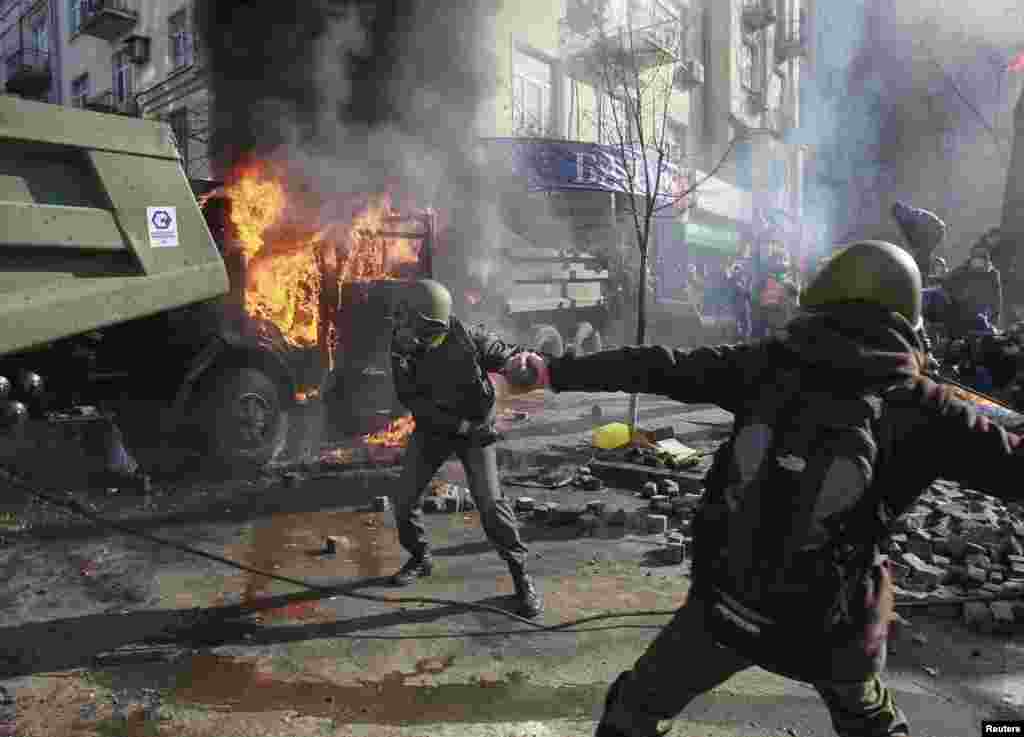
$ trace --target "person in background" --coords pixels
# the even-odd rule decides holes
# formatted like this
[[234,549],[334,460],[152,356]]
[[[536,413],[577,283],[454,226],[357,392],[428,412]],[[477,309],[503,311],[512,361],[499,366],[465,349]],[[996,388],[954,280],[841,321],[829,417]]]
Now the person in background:
[[967,262],[951,272],[944,282],[944,289],[952,305],[948,327],[953,337],[964,337],[973,332],[992,332],[998,324],[1002,309],[1002,288],[1000,272],[993,266],[987,244],[980,242],[973,246]]
[[729,301],[736,322],[737,336],[740,341],[750,340],[752,327],[751,321],[752,311],[751,298],[751,282],[750,275],[746,273],[746,269],[742,261],[737,261],[731,267],[727,282]]
[[497,466],[495,416],[496,394],[487,372],[500,371],[511,357],[526,352],[522,347],[505,342],[482,328],[467,329],[452,313],[452,297],[446,286],[432,280],[421,280],[410,285],[400,297],[395,311],[392,341],[392,373],[398,400],[411,411],[416,424],[405,451],[394,507],[400,543],[412,556],[392,578],[392,584],[403,587],[432,574],[434,563],[423,522],[422,506],[428,485],[442,464],[454,453],[462,463],[486,535],[510,570],[522,617],[535,618],[543,612],[543,601],[531,576],[526,573],[527,549],[521,541],[513,509],[501,490]]

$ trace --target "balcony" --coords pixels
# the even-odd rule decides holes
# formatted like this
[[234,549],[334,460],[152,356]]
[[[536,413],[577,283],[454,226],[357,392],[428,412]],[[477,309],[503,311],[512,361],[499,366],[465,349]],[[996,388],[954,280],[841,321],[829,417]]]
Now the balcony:
[[560,41],[561,54],[569,74],[581,80],[599,81],[607,72],[616,77],[636,66],[639,71],[671,63],[677,59],[675,47],[661,28],[653,27],[634,28],[631,36],[627,26],[620,25],[613,28],[594,30],[586,34],[576,34],[563,25]]
[[138,22],[138,12],[135,6],[135,0],[84,0],[81,4],[82,21],[80,27],[81,33],[113,43],[131,32]]
[[790,19],[785,28],[780,30],[775,42],[775,54],[777,62],[783,62],[795,58],[805,56],[807,52],[807,44],[806,17],[802,9],[798,17]]
[[690,59],[680,63],[675,70],[673,77],[673,84],[676,89],[682,91],[687,91],[704,84],[704,67],[702,63],[695,59]]
[[773,0],[745,0],[742,9],[742,22],[744,29],[750,32],[761,31],[776,22],[776,15]]
[[747,93],[747,109],[749,114],[758,114],[765,113],[768,109],[765,93],[760,90],[749,90]]
[[108,90],[89,97],[85,100],[84,107],[92,111],[113,114],[119,114],[129,116],[133,116],[137,115],[137,107],[134,98],[130,97],[124,100],[119,100],[114,94],[112,90]]
[[5,53],[6,91],[31,98],[39,98],[48,91],[52,80],[50,64],[50,56],[48,50],[24,46],[19,46]]

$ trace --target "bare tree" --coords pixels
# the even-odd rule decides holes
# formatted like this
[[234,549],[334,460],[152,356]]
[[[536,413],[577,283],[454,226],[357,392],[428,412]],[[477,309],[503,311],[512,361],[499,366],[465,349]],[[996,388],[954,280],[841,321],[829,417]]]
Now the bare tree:
[[[720,169],[733,150],[735,138],[707,176],[698,181],[679,177],[688,162],[676,153],[679,146],[669,125],[676,92],[699,83],[692,61],[685,56],[696,29],[697,14],[688,8],[658,16],[646,10],[638,11],[639,3],[620,0],[575,0],[574,11],[590,13],[591,41],[585,64],[586,74],[599,88],[598,137],[618,150],[623,170],[622,190],[627,194],[627,213],[640,258],[640,276],[638,280],[636,344],[644,345],[647,335],[647,297],[649,273],[649,247],[654,216],[667,210],[692,208],[694,192]],[[630,406],[630,427],[634,430],[639,420],[639,397],[633,394]],[[623,5],[616,14],[612,5]]]

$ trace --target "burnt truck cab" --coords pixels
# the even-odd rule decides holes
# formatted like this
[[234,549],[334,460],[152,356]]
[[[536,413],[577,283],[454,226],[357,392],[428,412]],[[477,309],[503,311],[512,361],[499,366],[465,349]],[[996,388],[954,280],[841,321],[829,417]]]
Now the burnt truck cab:
[[283,448],[295,386],[281,341],[270,326],[254,324],[224,306],[230,288],[227,270],[183,170],[171,130],[166,124],[0,96],[0,216],[5,226],[0,235],[0,303],[6,327],[0,334],[0,375],[10,377],[18,400],[19,377],[29,372],[43,375],[43,391],[22,398],[37,421],[72,416],[83,404],[108,408],[127,423],[130,443],[132,428],[201,445],[209,455],[224,463],[265,463]]

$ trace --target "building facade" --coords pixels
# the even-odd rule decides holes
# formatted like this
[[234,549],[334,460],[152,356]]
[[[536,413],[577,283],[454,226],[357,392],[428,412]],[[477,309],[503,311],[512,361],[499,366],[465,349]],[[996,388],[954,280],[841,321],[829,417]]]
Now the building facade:
[[189,177],[200,179],[211,177],[207,142],[209,95],[195,28],[192,2],[180,0],[8,0],[0,4],[0,31],[3,41],[5,92],[59,104],[82,107],[102,112],[158,118],[169,123],[176,135]]
[[[800,252],[804,235],[801,218],[803,146],[793,139],[800,122],[799,97],[809,18],[797,0],[562,0],[555,3],[538,1],[507,4],[501,12],[494,41],[499,61],[499,92],[482,113],[481,135],[510,138],[538,143],[531,155],[537,161],[559,161],[545,194],[550,210],[573,223],[578,241],[586,247],[591,233],[607,233],[607,219],[629,221],[624,192],[611,175],[588,191],[588,184],[602,179],[584,165],[590,155],[577,146],[560,155],[551,140],[615,148],[622,140],[637,145],[637,127],[620,124],[632,111],[623,96],[644,88],[639,117],[648,141],[665,139],[659,148],[684,188],[697,187],[683,208],[668,208],[654,219],[657,289],[660,296],[681,292],[687,267],[720,268],[723,261],[777,242]],[[628,49],[624,66],[638,71],[637,85],[621,84],[608,72],[610,40]],[[596,148],[592,160],[601,159],[601,148]]]

